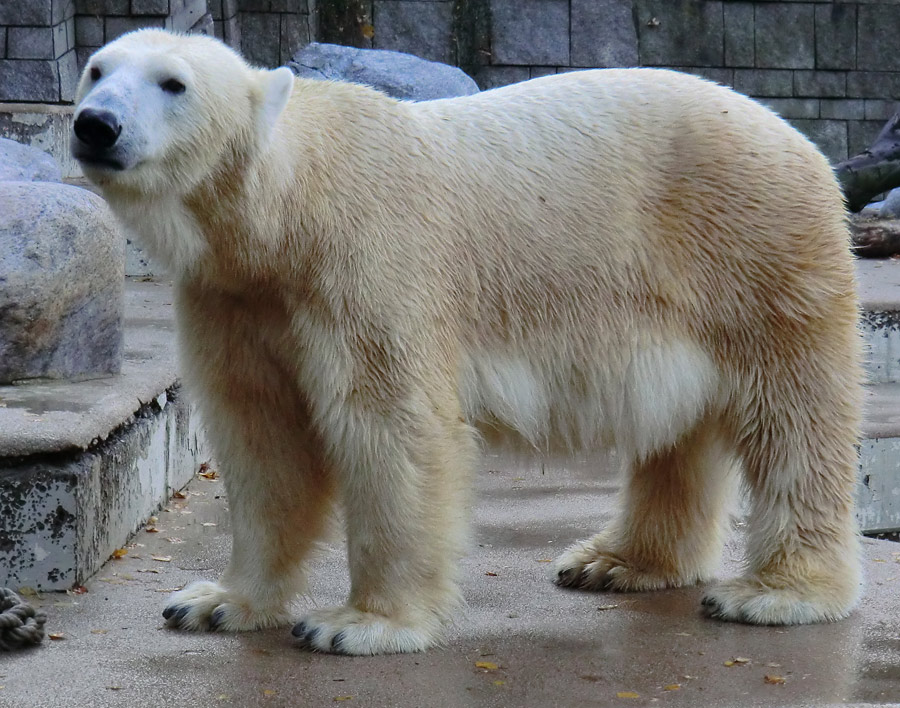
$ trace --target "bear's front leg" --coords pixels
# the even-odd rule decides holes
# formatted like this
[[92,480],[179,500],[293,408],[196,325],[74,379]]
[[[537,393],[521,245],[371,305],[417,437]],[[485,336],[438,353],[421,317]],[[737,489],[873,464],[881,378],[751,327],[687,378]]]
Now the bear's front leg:
[[346,514],[351,590],[347,606],[310,611],[292,630],[302,644],[314,650],[357,655],[422,651],[440,640],[445,620],[460,601],[455,581],[455,566],[462,549],[466,525],[466,500],[476,448],[471,429],[463,422],[454,396],[416,391],[390,411],[369,410],[349,403],[333,426],[337,474]]
[[303,587],[303,562],[322,534],[333,505],[334,479],[322,455],[323,443],[313,431],[307,404],[267,344],[285,329],[284,317],[277,307],[182,286],[178,291],[177,310],[182,337],[182,358],[210,445],[227,492],[233,535],[230,563],[218,582],[196,582],[171,596],[163,614],[169,626],[192,630],[250,630],[289,624],[291,604]]

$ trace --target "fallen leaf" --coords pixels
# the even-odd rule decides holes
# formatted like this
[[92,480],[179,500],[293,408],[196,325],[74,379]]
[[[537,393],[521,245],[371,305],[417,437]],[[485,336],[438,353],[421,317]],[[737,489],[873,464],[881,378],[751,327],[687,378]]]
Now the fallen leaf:
[[782,665],[779,663],[771,662],[766,664],[765,665],[765,666],[775,668],[780,668]]
[[172,559],[171,556],[167,556],[151,555],[151,559],[155,561],[162,562],[171,562]]
[[102,635],[106,634],[110,631],[107,629],[94,629],[90,630],[90,634]]
[[543,559],[537,559],[536,562],[541,563],[549,563],[553,562],[553,559],[545,559],[541,558]]
[[205,522],[201,523],[201,526],[206,527],[216,527],[217,525],[216,523],[210,522]]
[[152,568],[147,568],[143,569],[138,569],[137,572],[142,573],[147,573],[160,574],[160,570]]
[[683,636],[687,637],[692,636],[692,634],[687,632],[676,632],[675,635],[678,636]]
[[505,685],[505,681],[501,680],[495,680],[493,683],[493,685],[497,686],[501,686]]
[[375,30],[373,25],[369,24],[364,24],[361,28],[361,34],[367,39],[372,39],[375,34]]
[[617,604],[605,604],[607,605],[602,605],[595,608],[599,611],[606,611],[615,609],[619,607],[619,605]]
[[82,585],[75,586],[66,592],[67,594],[78,595],[82,595],[88,593],[88,589]]
[[159,531],[158,527],[152,526],[148,526],[144,529],[146,533],[158,533]]
[[264,695],[269,696],[276,695],[276,691],[271,689],[264,689],[263,692]]
[[201,469],[198,473],[198,476],[209,481],[218,479],[219,475],[216,470],[211,468],[207,465],[205,469],[203,465],[201,465]]
[[64,640],[68,638],[62,633],[48,633],[48,638],[52,640]]
[[128,548],[120,548],[115,550],[114,550],[112,554],[112,558],[118,560],[124,557],[128,554]]
[[751,663],[751,659],[743,657],[734,657],[734,659],[723,662],[725,666],[731,667],[737,665],[745,665]]
[[38,593],[33,587],[27,586],[23,586],[18,589],[18,594],[24,597],[37,597]]
[[618,698],[629,699],[635,699],[641,697],[638,693],[630,691],[621,691],[616,694]]
[[675,683],[664,686],[664,690],[667,691],[675,691],[680,689],[681,688],[681,684]]
[[176,491],[173,495],[174,500],[175,499],[186,499],[187,495],[184,493],[180,491]]
[[108,690],[117,691],[122,690],[122,686],[113,685],[115,686],[107,686],[106,689]]
[[335,696],[332,700],[336,702],[347,701],[354,699],[352,695],[346,695],[344,696]]
[[779,684],[785,684],[786,682],[785,677],[774,675],[767,674],[764,677],[765,682],[768,684],[778,685]]
[[480,661],[474,663],[477,668],[483,669],[487,671],[493,671],[498,669],[498,665],[492,662]]

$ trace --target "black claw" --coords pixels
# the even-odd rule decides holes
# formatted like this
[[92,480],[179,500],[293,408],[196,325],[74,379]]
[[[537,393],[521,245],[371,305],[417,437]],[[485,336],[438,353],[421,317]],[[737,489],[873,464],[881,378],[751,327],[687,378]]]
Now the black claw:
[[575,588],[579,588],[584,586],[586,578],[586,571],[583,569],[572,568],[559,571],[557,577],[556,584],[562,587]]
[[190,609],[188,606],[181,606],[173,616],[174,621],[179,622],[186,616]]
[[174,606],[169,606],[164,609],[162,614],[165,620],[169,620],[176,611],[178,610],[179,606],[173,605]]
[[306,634],[307,630],[307,625],[303,622],[299,622],[293,627],[292,632],[293,637],[302,637]]
[[209,626],[211,630],[217,629],[224,619],[225,614],[225,610],[222,608],[217,608],[211,615],[209,619]]
[[345,638],[345,631],[338,632],[333,638],[331,645],[332,651],[339,653],[344,653],[343,643]]
[[705,606],[712,606],[717,605],[716,599],[711,596],[703,596],[701,600],[701,604]]

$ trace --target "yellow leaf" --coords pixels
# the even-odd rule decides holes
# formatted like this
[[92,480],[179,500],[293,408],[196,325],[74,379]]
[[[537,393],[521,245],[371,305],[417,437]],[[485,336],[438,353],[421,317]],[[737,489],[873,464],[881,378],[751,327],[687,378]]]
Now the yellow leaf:
[[364,24],[361,28],[361,32],[363,36],[367,39],[371,39],[375,36],[375,31],[374,27],[370,24]]
[[276,694],[276,691],[271,689],[263,689],[263,694],[267,696],[271,696]]
[[681,688],[681,684],[675,683],[674,684],[670,684],[665,686],[664,689],[666,691],[675,691],[680,689]]
[[49,639],[54,640],[62,640],[66,639],[66,636],[62,633],[48,633],[48,635]]
[[784,684],[786,681],[785,677],[774,675],[770,675],[768,674],[764,676],[765,683],[772,684],[776,685],[779,684]]
[[489,671],[493,671],[498,669],[498,665],[492,662],[482,661],[478,661],[480,662],[475,662],[475,667]]
[[543,559],[537,559],[537,561],[535,562],[542,563],[550,563],[554,561],[551,559],[545,559],[541,558]]
[[151,555],[151,559],[155,561],[162,562],[171,562],[172,559],[171,556],[165,556]]
[[598,612],[599,611],[605,611],[612,610],[618,608],[619,604],[605,604],[607,605],[602,605],[597,607]]
[[493,685],[497,686],[501,686],[505,685],[505,681],[501,680],[495,680],[493,683]]
[[120,559],[126,556],[128,552],[128,548],[120,548],[113,551],[112,556],[113,559]]
[[616,694],[618,698],[629,699],[635,699],[641,697],[638,693],[630,691],[621,691]]
[[93,634],[101,635],[106,634],[110,631],[107,629],[94,629],[89,631]]
[[724,666],[729,667],[734,666],[735,664],[735,662],[730,660],[723,662]]
[[348,701],[353,699],[353,695],[346,695],[344,696],[337,696],[333,698],[333,701],[337,702],[342,701]]

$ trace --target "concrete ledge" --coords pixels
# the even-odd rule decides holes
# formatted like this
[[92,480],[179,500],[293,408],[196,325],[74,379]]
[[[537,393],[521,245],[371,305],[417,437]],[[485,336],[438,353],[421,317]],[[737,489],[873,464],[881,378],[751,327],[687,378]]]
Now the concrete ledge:
[[102,440],[144,405],[153,401],[173,385],[176,378],[175,334],[171,308],[171,288],[167,283],[127,279],[125,291],[125,355],[121,374],[108,378],[76,382],[45,381],[13,386],[0,386],[0,458],[87,449],[95,441]]
[[142,407],[103,442],[84,452],[39,455],[0,462],[0,586],[29,587],[44,590],[66,590],[93,575],[119,546],[146,521],[148,517],[191,479],[203,456],[203,443],[187,401],[173,388]]
[[0,387],[0,584],[59,591],[84,582],[175,490],[185,485],[206,455],[196,418],[178,388],[170,286],[165,283],[130,279],[126,281],[125,326],[125,361],[120,376],[77,382],[36,382]]
[[0,135],[40,149],[51,154],[59,163],[63,177],[79,177],[82,173],[80,167],[70,154],[70,127],[74,107],[69,105],[30,103],[0,102]]

